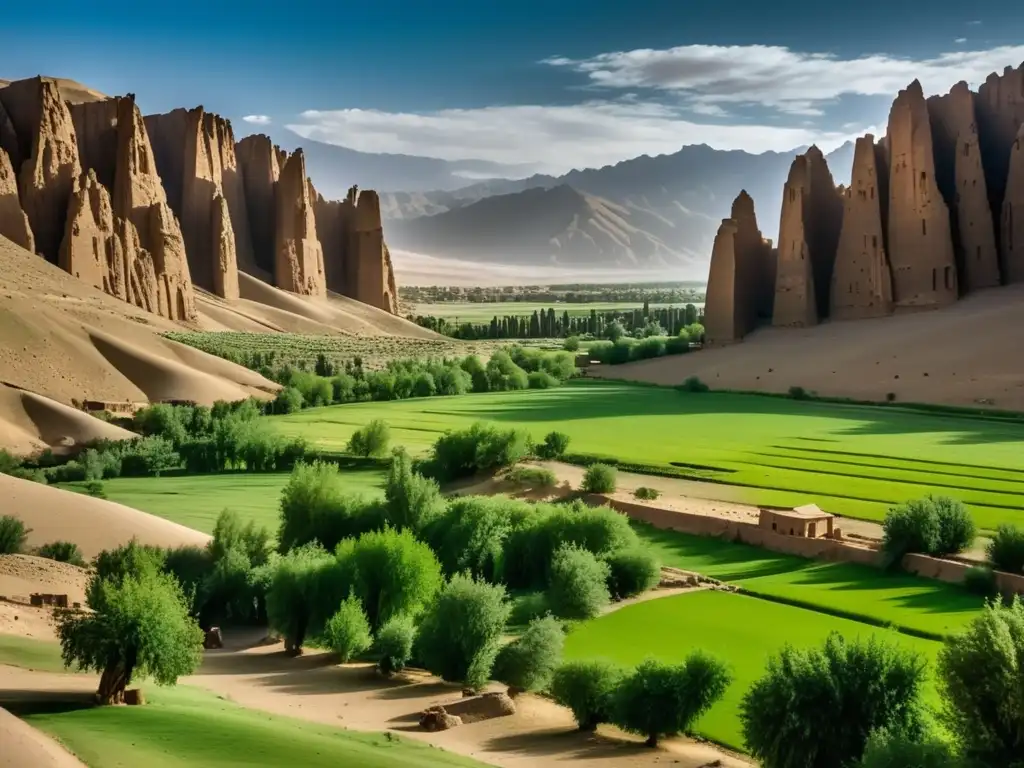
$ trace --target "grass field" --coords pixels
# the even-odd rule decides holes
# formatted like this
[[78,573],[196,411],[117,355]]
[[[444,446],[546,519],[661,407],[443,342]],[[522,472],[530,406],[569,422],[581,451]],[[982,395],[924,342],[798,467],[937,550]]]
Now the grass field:
[[[414,315],[433,316],[454,321],[480,323],[489,321],[495,316],[530,316],[534,311],[541,312],[553,307],[559,318],[566,311],[572,316],[590,315],[591,309],[600,312],[617,312],[626,313],[643,307],[643,302],[546,303],[515,302],[444,302],[440,303],[417,303],[410,306],[408,312]],[[650,303],[650,309],[656,309],[672,307],[685,307],[686,303],[665,304],[661,303]],[[703,307],[703,302],[692,302],[697,308]]]
[[[289,477],[289,473],[222,473],[207,475],[149,478],[120,478],[103,481],[104,489],[108,499],[149,513],[206,533],[212,533],[218,515],[226,508],[233,510],[246,520],[250,519],[274,533],[278,529],[280,494]],[[346,470],[342,471],[350,491],[370,496],[380,494],[384,470]]]
[[12,635],[0,634],[0,664],[48,672],[63,672],[67,671],[61,659],[60,646],[54,642],[44,642],[39,640]]
[[570,453],[596,455],[635,465],[628,468],[708,481],[707,497],[780,506],[814,502],[830,512],[879,521],[892,504],[929,493],[952,495],[968,504],[980,526],[989,530],[1002,522],[1024,522],[1024,425],[999,420],[923,412],[893,407],[846,405],[727,393],[692,394],[671,389],[581,380],[557,389],[345,405],[314,409],[270,420],[283,434],[303,436],[326,449],[341,450],[354,430],[375,418],[389,422],[394,440],[416,451],[426,451],[441,433],[482,420],[528,429],[537,440],[553,429],[571,436]]
[[[941,645],[936,642],[902,635],[839,618],[741,595],[715,591],[699,591],[693,593],[658,599],[632,605],[579,626],[567,637],[566,656],[573,659],[604,658],[623,665],[634,665],[650,656],[666,662],[681,661],[692,649],[708,650],[729,665],[734,680],[723,698],[697,723],[697,732],[717,742],[739,749],[743,748],[739,716],[739,702],[751,684],[762,675],[767,658],[787,644],[802,647],[818,645],[834,630],[848,639],[873,635],[888,637],[932,661]],[[933,702],[937,699],[930,681],[926,698]]]

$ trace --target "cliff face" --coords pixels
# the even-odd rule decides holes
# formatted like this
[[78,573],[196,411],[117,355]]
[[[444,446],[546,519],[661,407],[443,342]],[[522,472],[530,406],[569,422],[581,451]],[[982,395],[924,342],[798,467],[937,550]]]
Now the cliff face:
[[1008,176],[1001,214],[1001,260],[1004,276],[1008,283],[1024,282],[1024,124],[1022,124],[1013,145],[1010,158]]
[[[246,268],[292,292],[314,297],[325,297],[327,288],[324,251],[317,229],[318,197],[308,179],[301,150],[289,156],[260,135],[236,143],[230,123],[200,107],[142,118],[133,95],[75,103],[63,101],[56,81],[38,77],[0,87],[0,233],[108,293],[173,320],[188,321],[197,318],[193,282],[230,301],[239,299],[238,268]],[[323,217],[340,289],[345,274],[349,282],[342,292],[391,312],[397,312],[394,276],[381,227],[376,193],[365,193],[365,203],[324,203],[337,217]]]
[[807,155],[799,155],[792,164],[789,176],[785,185],[780,223],[773,316],[772,323],[777,326],[808,326],[817,324],[818,318],[813,261],[808,241],[807,217],[810,206],[808,199],[811,192]]

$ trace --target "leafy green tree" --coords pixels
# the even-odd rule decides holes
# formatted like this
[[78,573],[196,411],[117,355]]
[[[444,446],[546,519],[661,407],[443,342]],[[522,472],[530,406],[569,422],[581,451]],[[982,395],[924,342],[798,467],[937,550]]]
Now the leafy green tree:
[[159,547],[141,544],[134,538],[127,543],[111,550],[104,550],[94,559],[94,572],[86,591],[87,604],[95,610],[100,598],[99,589],[103,582],[119,583],[124,579],[130,577],[140,578],[145,574],[155,575],[163,569],[166,561],[166,552]]
[[550,687],[551,694],[556,702],[570,709],[581,731],[594,731],[599,723],[611,722],[615,692],[626,674],[624,670],[604,660],[567,661],[555,670]]
[[564,544],[554,553],[550,570],[550,582],[546,595],[547,604],[557,617],[568,619],[588,619],[596,616],[611,602],[607,584],[610,573],[609,566],[590,552],[574,544]]
[[354,455],[367,458],[385,456],[391,439],[390,429],[386,421],[376,418],[353,433],[347,445],[347,450]]
[[507,601],[504,587],[476,581],[467,575],[456,574],[441,591],[422,619],[417,639],[417,656],[424,664],[427,670],[447,681],[464,683],[475,688],[481,687],[489,678],[511,608]]
[[967,756],[987,765],[1019,768],[1024,765],[1024,603],[1016,595],[1009,605],[992,600],[963,632],[946,640],[938,658],[938,683],[945,702],[945,722]]
[[609,568],[608,589],[613,599],[620,600],[640,595],[658,584],[661,576],[660,564],[654,555],[648,550],[637,547],[618,551],[605,556],[604,560]]
[[518,639],[502,647],[497,656],[494,666],[494,677],[510,686],[510,694],[526,691],[544,690],[550,683],[555,670],[560,665],[565,639],[565,633],[560,622],[549,615],[530,622],[525,631]]
[[1024,529],[1010,524],[1003,524],[998,526],[995,534],[987,546],[987,556],[989,561],[996,570],[1017,574],[1024,573]]
[[101,581],[95,591],[94,612],[67,610],[58,613],[58,631],[65,665],[102,673],[97,694],[101,703],[110,704],[123,702],[124,691],[136,676],[151,677],[160,685],[174,685],[178,677],[192,673],[199,665],[204,634],[190,614],[188,601],[172,575],[144,572],[139,575],[128,576],[119,581]]
[[11,515],[0,516],[0,554],[17,554],[23,551],[26,543],[28,534],[31,529],[26,528],[23,521]]
[[850,641],[833,632],[821,647],[802,650],[787,647],[769,659],[765,675],[750,688],[741,702],[741,717],[745,741],[751,754],[767,768],[835,768],[862,758],[869,733],[881,727],[915,737],[921,733],[923,708],[921,697],[926,676],[924,660],[894,643],[876,638]]
[[916,499],[889,510],[883,522],[883,549],[890,564],[896,566],[907,553],[929,553],[937,550],[940,532],[938,518],[935,512],[934,507],[928,499]]
[[435,480],[423,476],[413,471],[411,458],[404,449],[400,448],[395,450],[384,486],[385,492],[387,520],[396,527],[402,529],[407,528],[418,531],[445,512],[445,501]]
[[892,732],[883,728],[872,732],[867,741],[861,761],[856,764],[856,768],[967,768],[964,764],[954,753],[950,745],[934,734],[927,732],[911,736],[898,732]]
[[606,464],[595,463],[586,468],[581,488],[585,493],[603,494],[614,493],[617,485],[617,473],[615,468]]
[[580,340],[578,336],[574,335],[566,338],[563,343],[563,349],[570,352],[577,352],[580,348]]
[[416,627],[412,618],[408,616],[394,616],[382,625],[376,639],[376,651],[378,658],[378,669],[384,675],[389,677],[403,670],[412,656],[413,648],[416,636]]
[[626,333],[622,323],[616,320],[606,326],[605,335],[610,341],[615,342],[622,338]]
[[320,461],[309,464],[297,464],[281,494],[281,522],[278,534],[279,550],[283,553],[296,546],[318,541],[326,548],[333,549],[341,539],[358,534],[366,529],[370,504],[361,497],[348,493],[337,465]]
[[556,460],[562,457],[567,450],[570,442],[569,436],[561,432],[553,431],[545,436],[543,442],[536,447],[536,452],[539,458],[550,460]]
[[288,414],[295,413],[302,409],[304,404],[304,399],[302,394],[297,388],[289,386],[283,389],[278,393],[273,402],[272,411],[277,414]]
[[334,565],[335,559],[317,545],[305,545],[291,550],[283,556],[277,559],[268,575],[267,602],[267,617],[271,628],[284,638],[286,651],[296,654],[301,653],[308,635],[316,606],[314,602],[320,571]]
[[372,640],[369,623],[360,601],[354,596],[349,596],[340,606],[327,623],[324,633],[324,640],[329,648],[338,656],[341,663],[346,663],[370,647]]
[[688,732],[695,721],[720,699],[731,681],[730,673],[721,661],[701,651],[694,651],[680,664],[673,665],[651,660],[644,661],[620,683],[613,697],[613,722],[624,730],[647,736],[647,745],[656,746],[660,738]]
[[929,496],[928,498],[932,505],[938,521],[938,534],[935,548],[929,554],[939,557],[961,553],[971,547],[977,535],[977,527],[967,507],[960,501],[944,496]]

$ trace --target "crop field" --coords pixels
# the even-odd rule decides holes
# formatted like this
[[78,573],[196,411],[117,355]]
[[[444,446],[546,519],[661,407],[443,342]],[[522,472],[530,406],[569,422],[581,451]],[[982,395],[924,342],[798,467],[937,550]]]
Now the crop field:
[[[739,711],[740,700],[753,682],[762,676],[767,658],[787,644],[804,647],[820,645],[831,632],[838,632],[848,639],[873,635],[892,638],[932,662],[941,646],[938,642],[916,638],[811,611],[736,594],[706,590],[634,604],[581,625],[567,637],[566,657],[574,659],[604,658],[629,667],[651,657],[667,662],[682,661],[689,652],[699,649],[708,650],[729,665],[734,680],[723,697],[695,726],[698,733],[720,743],[739,749],[743,748]],[[925,698],[934,703],[937,697],[930,681]]]
[[[251,520],[275,533],[279,523],[279,503],[281,491],[288,481],[289,473],[245,473],[239,472],[206,475],[153,477],[149,478],[119,478],[103,481],[104,491],[108,499],[149,513],[206,533],[212,533],[218,515],[226,508],[236,511],[243,520]],[[347,470],[343,471],[349,490],[369,496],[382,494],[383,470]]]
[[483,420],[528,430],[537,441],[553,429],[571,436],[570,453],[617,461],[626,469],[705,481],[706,497],[757,504],[792,505],[813,502],[831,512],[878,522],[891,505],[929,493],[951,495],[969,505],[980,527],[990,529],[1003,522],[1022,522],[1024,512],[1024,425],[999,419],[923,412],[891,406],[858,406],[729,393],[688,393],[670,389],[610,382],[580,381],[555,389],[343,405],[313,409],[269,420],[285,435],[300,435],[328,450],[341,450],[354,430],[374,419],[387,420],[395,442],[425,452],[442,432]]
[[[559,317],[567,310],[570,316],[588,316],[592,310],[602,313],[609,312],[627,313],[642,308],[642,302],[545,303],[517,302],[442,302],[440,303],[418,303],[410,305],[407,314],[438,317],[451,321],[478,323],[490,321],[494,316],[528,316],[538,312],[553,308]],[[686,302],[673,304],[661,303],[650,303],[649,308],[656,309],[687,306]],[[703,302],[691,302],[698,308],[704,306]]]

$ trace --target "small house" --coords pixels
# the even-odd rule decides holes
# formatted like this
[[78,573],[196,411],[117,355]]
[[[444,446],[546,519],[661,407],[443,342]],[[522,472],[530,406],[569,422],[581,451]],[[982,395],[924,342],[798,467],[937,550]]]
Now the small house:
[[759,525],[763,528],[779,534],[809,538],[834,538],[834,515],[823,511],[816,504],[809,504],[785,509],[760,508],[759,519]]

